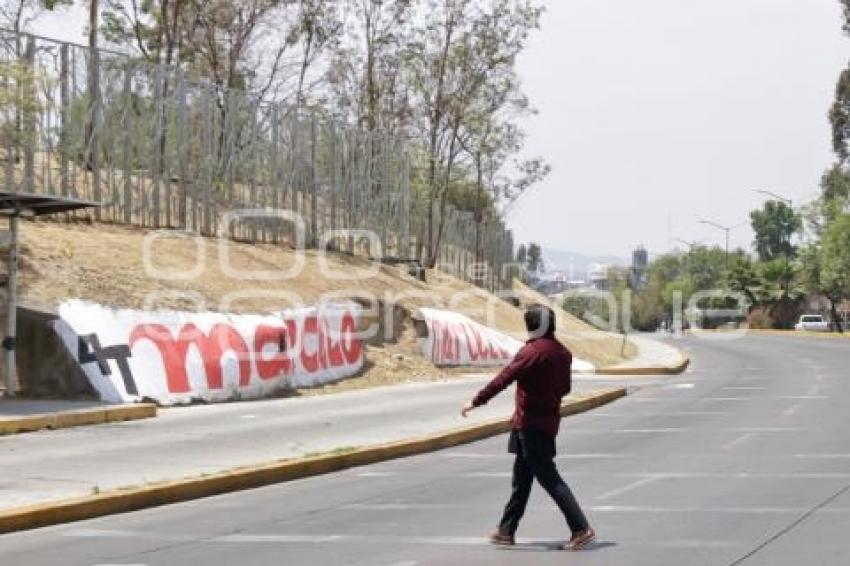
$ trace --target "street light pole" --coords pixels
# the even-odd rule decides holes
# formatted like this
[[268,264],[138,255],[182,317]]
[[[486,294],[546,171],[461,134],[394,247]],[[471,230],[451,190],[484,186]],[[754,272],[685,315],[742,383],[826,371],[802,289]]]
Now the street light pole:
[[687,246],[688,246],[689,251],[692,251],[694,247],[696,247],[700,245],[700,243],[695,241],[689,241],[679,238],[674,238],[674,241],[681,243]]
[[[794,207],[793,200],[768,190],[758,189],[753,189],[754,192],[768,196],[774,199],[787,204],[793,213]],[[801,246],[804,240],[804,229],[802,221],[801,222],[799,232]]]
[[776,200],[786,203],[789,207],[789,208],[793,209],[793,200],[782,196],[770,191],[761,189],[753,189],[754,192],[769,196]]
[[729,267],[729,250],[730,232],[732,228],[717,223],[713,221],[707,220],[700,220],[700,223],[709,225],[724,231],[725,233],[725,261],[727,272]]

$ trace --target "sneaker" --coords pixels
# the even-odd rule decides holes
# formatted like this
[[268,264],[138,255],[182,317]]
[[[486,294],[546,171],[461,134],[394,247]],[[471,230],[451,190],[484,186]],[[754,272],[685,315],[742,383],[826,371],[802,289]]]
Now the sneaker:
[[596,534],[592,528],[589,527],[584,530],[573,534],[569,542],[565,546],[565,550],[576,551],[583,549],[596,538]]
[[495,545],[506,546],[511,546],[515,544],[514,535],[505,532],[500,529],[498,529],[492,533],[489,538],[490,543]]

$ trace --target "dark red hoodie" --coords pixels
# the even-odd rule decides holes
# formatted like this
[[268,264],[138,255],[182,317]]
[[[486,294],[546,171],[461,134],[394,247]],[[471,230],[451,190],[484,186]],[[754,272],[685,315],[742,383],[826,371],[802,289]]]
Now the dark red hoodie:
[[559,428],[561,399],[571,391],[571,370],[572,354],[552,336],[528,340],[507,366],[474,397],[473,405],[477,407],[485,404],[516,380],[517,384],[515,399],[515,409],[512,419],[513,429],[534,428],[556,437]]

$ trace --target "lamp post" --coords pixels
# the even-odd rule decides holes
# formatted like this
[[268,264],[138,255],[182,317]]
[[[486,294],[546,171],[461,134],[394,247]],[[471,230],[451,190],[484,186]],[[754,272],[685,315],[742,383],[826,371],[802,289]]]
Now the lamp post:
[[692,251],[694,247],[701,245],[700,242],[694,241],[689,241],[679,238],[674,238],[674,241],[681,243],[687,246],[688,246],[689,251]]
[[[794,207],[793,200],[768,190],[754,188],[752,191],[770,197],[778,201],[786,203],[793,213]],[[800,241],[802,245],[804,238],[804,230],[802,220],[801,222],[799,231],[800,233]]]
[[700,223],[712,226],[725,232],[725,260],[726,268],[728,271],[729,263],[729,244],[730,232],[732,228],[720,224],[710,220],[700,220]]
[[789,208],[793,209],[793,200],[789,198],[784,197],[780,195],[770,191],[761,189],[753,189],[754,192],[769,196],[776,200],[786,203],[789,207]]

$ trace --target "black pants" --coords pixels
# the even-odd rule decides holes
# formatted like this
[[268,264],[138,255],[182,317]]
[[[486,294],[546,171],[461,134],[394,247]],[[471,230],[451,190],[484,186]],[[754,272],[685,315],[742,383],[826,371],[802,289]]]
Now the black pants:
[[514,534],[525,511],[533,482],[535,478],[555,502],[563,514],[570,529],[574,533],[585,530],[589,526],[585,516],[571,491],[558,472],[554,462],[555,450],[554,438],[543,432],[531,429],[513,430],[510,438],[509,451],[516,454],[513,471],[511,496],[506,506],[499,527],[502,532]]

